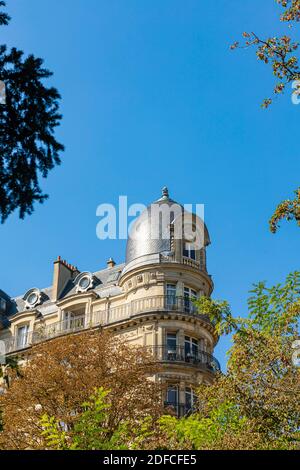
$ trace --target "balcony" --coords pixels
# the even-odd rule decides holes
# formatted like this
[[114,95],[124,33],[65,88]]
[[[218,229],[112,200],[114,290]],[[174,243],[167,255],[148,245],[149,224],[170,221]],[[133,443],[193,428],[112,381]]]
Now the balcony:
[[182,363],[206,369],[212,372],[220,371],[220,365],[218,361],[215,357],[208,353],[204,351],[199,350],[195,352],[187,352],[183,346],[179,346],[174,349],[168,349],[167,346],[157,346],[153,347],[154,353],[156,358],[162,362],[182,364]]
[[28,332],[28,333],[11,337],[11,338],[3,340],[4,348],[2,346],[2,349],[6,355],[12,352],[21,350],[25,349],[30,345],[33,343],[33,332]]
[[201,266],[199,262],[191,258],[183,256],[181,257],[180,261],[176,260],[175,255],[175,254],[171,253],[173,254],[160,254],[160,260],[159,258],[160,263],[178,263],[186,265],[194,268],[200,271],[201,267]]
[[23,350],[35,344],[60,336],[102,326],[107,326],[134,318],[145,313],[163,313],[168,314],[172,313],[196,317],[210,325],[212,324],[207,316],[199,314],[196,307],[191,299],[184,297],[166,296],[162,295],[139,299],[114,307],[105,310],[101,310],[83,315],[77,315],[71,312],[64,312],[72,315],[67,315],[67,319],[48,325],[39,324],[35,330],[30,332],[23,338],[17,337],[13,337],[3,341],[7,355],[14,352]]

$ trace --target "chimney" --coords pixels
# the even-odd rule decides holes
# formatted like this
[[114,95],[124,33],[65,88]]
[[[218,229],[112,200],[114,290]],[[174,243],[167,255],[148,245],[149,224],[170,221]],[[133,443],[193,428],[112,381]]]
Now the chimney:
[[115,261],[111,258],[109,258],[109,260],[107,262],[107,266],[108,268],[112,268],[116,265]]
[[64,259],[63,261],[59,255],[57,259],[54,263],[53,287],[52,290],[52,300],[55,301],[59,300],[60,297],[67,284],[70,280],[74,279],[79,272],[79,270],[74,266],[68,263]]

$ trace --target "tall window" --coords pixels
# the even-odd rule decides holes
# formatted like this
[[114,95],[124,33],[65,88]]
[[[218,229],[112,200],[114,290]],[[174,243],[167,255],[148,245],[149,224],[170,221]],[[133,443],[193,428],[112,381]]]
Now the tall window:
[[176,305],[176,285],[172,284],[167,284],[166,289],[166,298],[167,308],[173,309]]
[[190,361],[192,362],[198,358],[199,348],[199,342],[197,339],[187,336],[185,336],[185,360],[189,362]]
[[166,339],[166,343],[165,358],[170,361],[178,359],[177,358],[177,334],[175,333],[167,333]]
[[191,259],[196,260],[196,248],[194,243],[188,242],[184,242],[183,247],[183,256]]
[[188,287],[184,287],[184,303],[185,311],[189,313],[191,313],[195,311],[196,309],[195,305],[193,303],[193,299],[197,298],[197,292],[194,290]]
[[17,331],[17,347],[20,348],[25,348],[28,344],[28,339],[29,325],[22,325],[24,326],[20,326]]
[[167,333],[167,347],[168,351],[176,351],[177,343],[177,334],[175,333]]

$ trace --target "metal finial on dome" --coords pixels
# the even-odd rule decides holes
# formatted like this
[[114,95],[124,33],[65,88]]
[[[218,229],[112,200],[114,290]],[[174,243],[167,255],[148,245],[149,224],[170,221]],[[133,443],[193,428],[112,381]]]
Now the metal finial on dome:
[[162,188],[162,197],[167,198],[169,198],[169,192],[167,187],[166,186]]

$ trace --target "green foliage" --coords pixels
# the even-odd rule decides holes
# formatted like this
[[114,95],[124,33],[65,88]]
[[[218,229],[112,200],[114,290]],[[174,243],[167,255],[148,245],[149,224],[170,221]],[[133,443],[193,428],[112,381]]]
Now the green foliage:
[[243,335],[247,335],[251,329],[266,333],[289,334],[295,333],[300,315],[300,272],[294,272],[288,275],[284,284],[278,284],[270,288],[267,287],[265,282],[261,282],[254,284],[253,288],[250,292],[251,295],[248,301],[249,313],[248,318],[234,317],[232,314],[228,302],[215,300],[204,296],[194,302],[198,309],[198,314],[208,316],[215,327],[218,334],[229,334],[234,332]]
[[199,315],[203,315],[208,316],[210,320],[215,327],[216,330],[219,335],[228,334],[237,329],[237,320],[233,318],[231,312],[230,307],[227,301],[222,301],[214,300],[208,297],[203,296],[193,302],[197,306]]
[[194,450],[200,450],[215,447],[220,447],[225,435],[236,435],[243,432],[248,427],[247,419],[241,415],[237,406],[229,401],[219,404],[215,404],[213,398],[209,404],[211,410],[205,418],[199,414],[195,413],[188,417],[179,419],[169,416],[163,416],[159,421],[162,433],[165,433],[172,444],[176,442],[179,448],[188,448]]
[[294,333],[297,326],[300,314],[300,272],[294,272],[288,275],[284,284],[278,284],[268,289],[264,281],[254,285],[254,288],[249,292],[253,295],[249,299],[248,303],[249,309],[249,316],[251,320],[251,326],[256,329],[268,333],[290,334]]
[[270,231],[273,233],[276,233],[279,227],[279,222],[284,219],[288,221],[296,220],[295,221],[300,228],[300,188],[294,191],[296,197],[292,200],[288,199],[280,203],[277,207],[269,222]]
[[43,429],[41,434],[45,439],[49,448],[57,450],[64,450],[68,449],[67,435],[65,431],[63,431],[62,426],[54,417],[50,417],[46,414],[41,417],[40,423]]
[[58,450],[111,450],[118,449],[122,450],[128,448],[122,443],[123,437],[127,432],[127,424],[125,423],[118,426],[117,429],[110,428],[108,424],[109,420],[109,413],[110,405],[107,400],[109,393],[102,388],[98,388],[86,403],[82,403],[82,412],[75,419],[73,429],[65,429],[64,423],[61,423],[53,417],[44,414],[40,422],[43,429],[42,436],[45,438],[48,448]]

